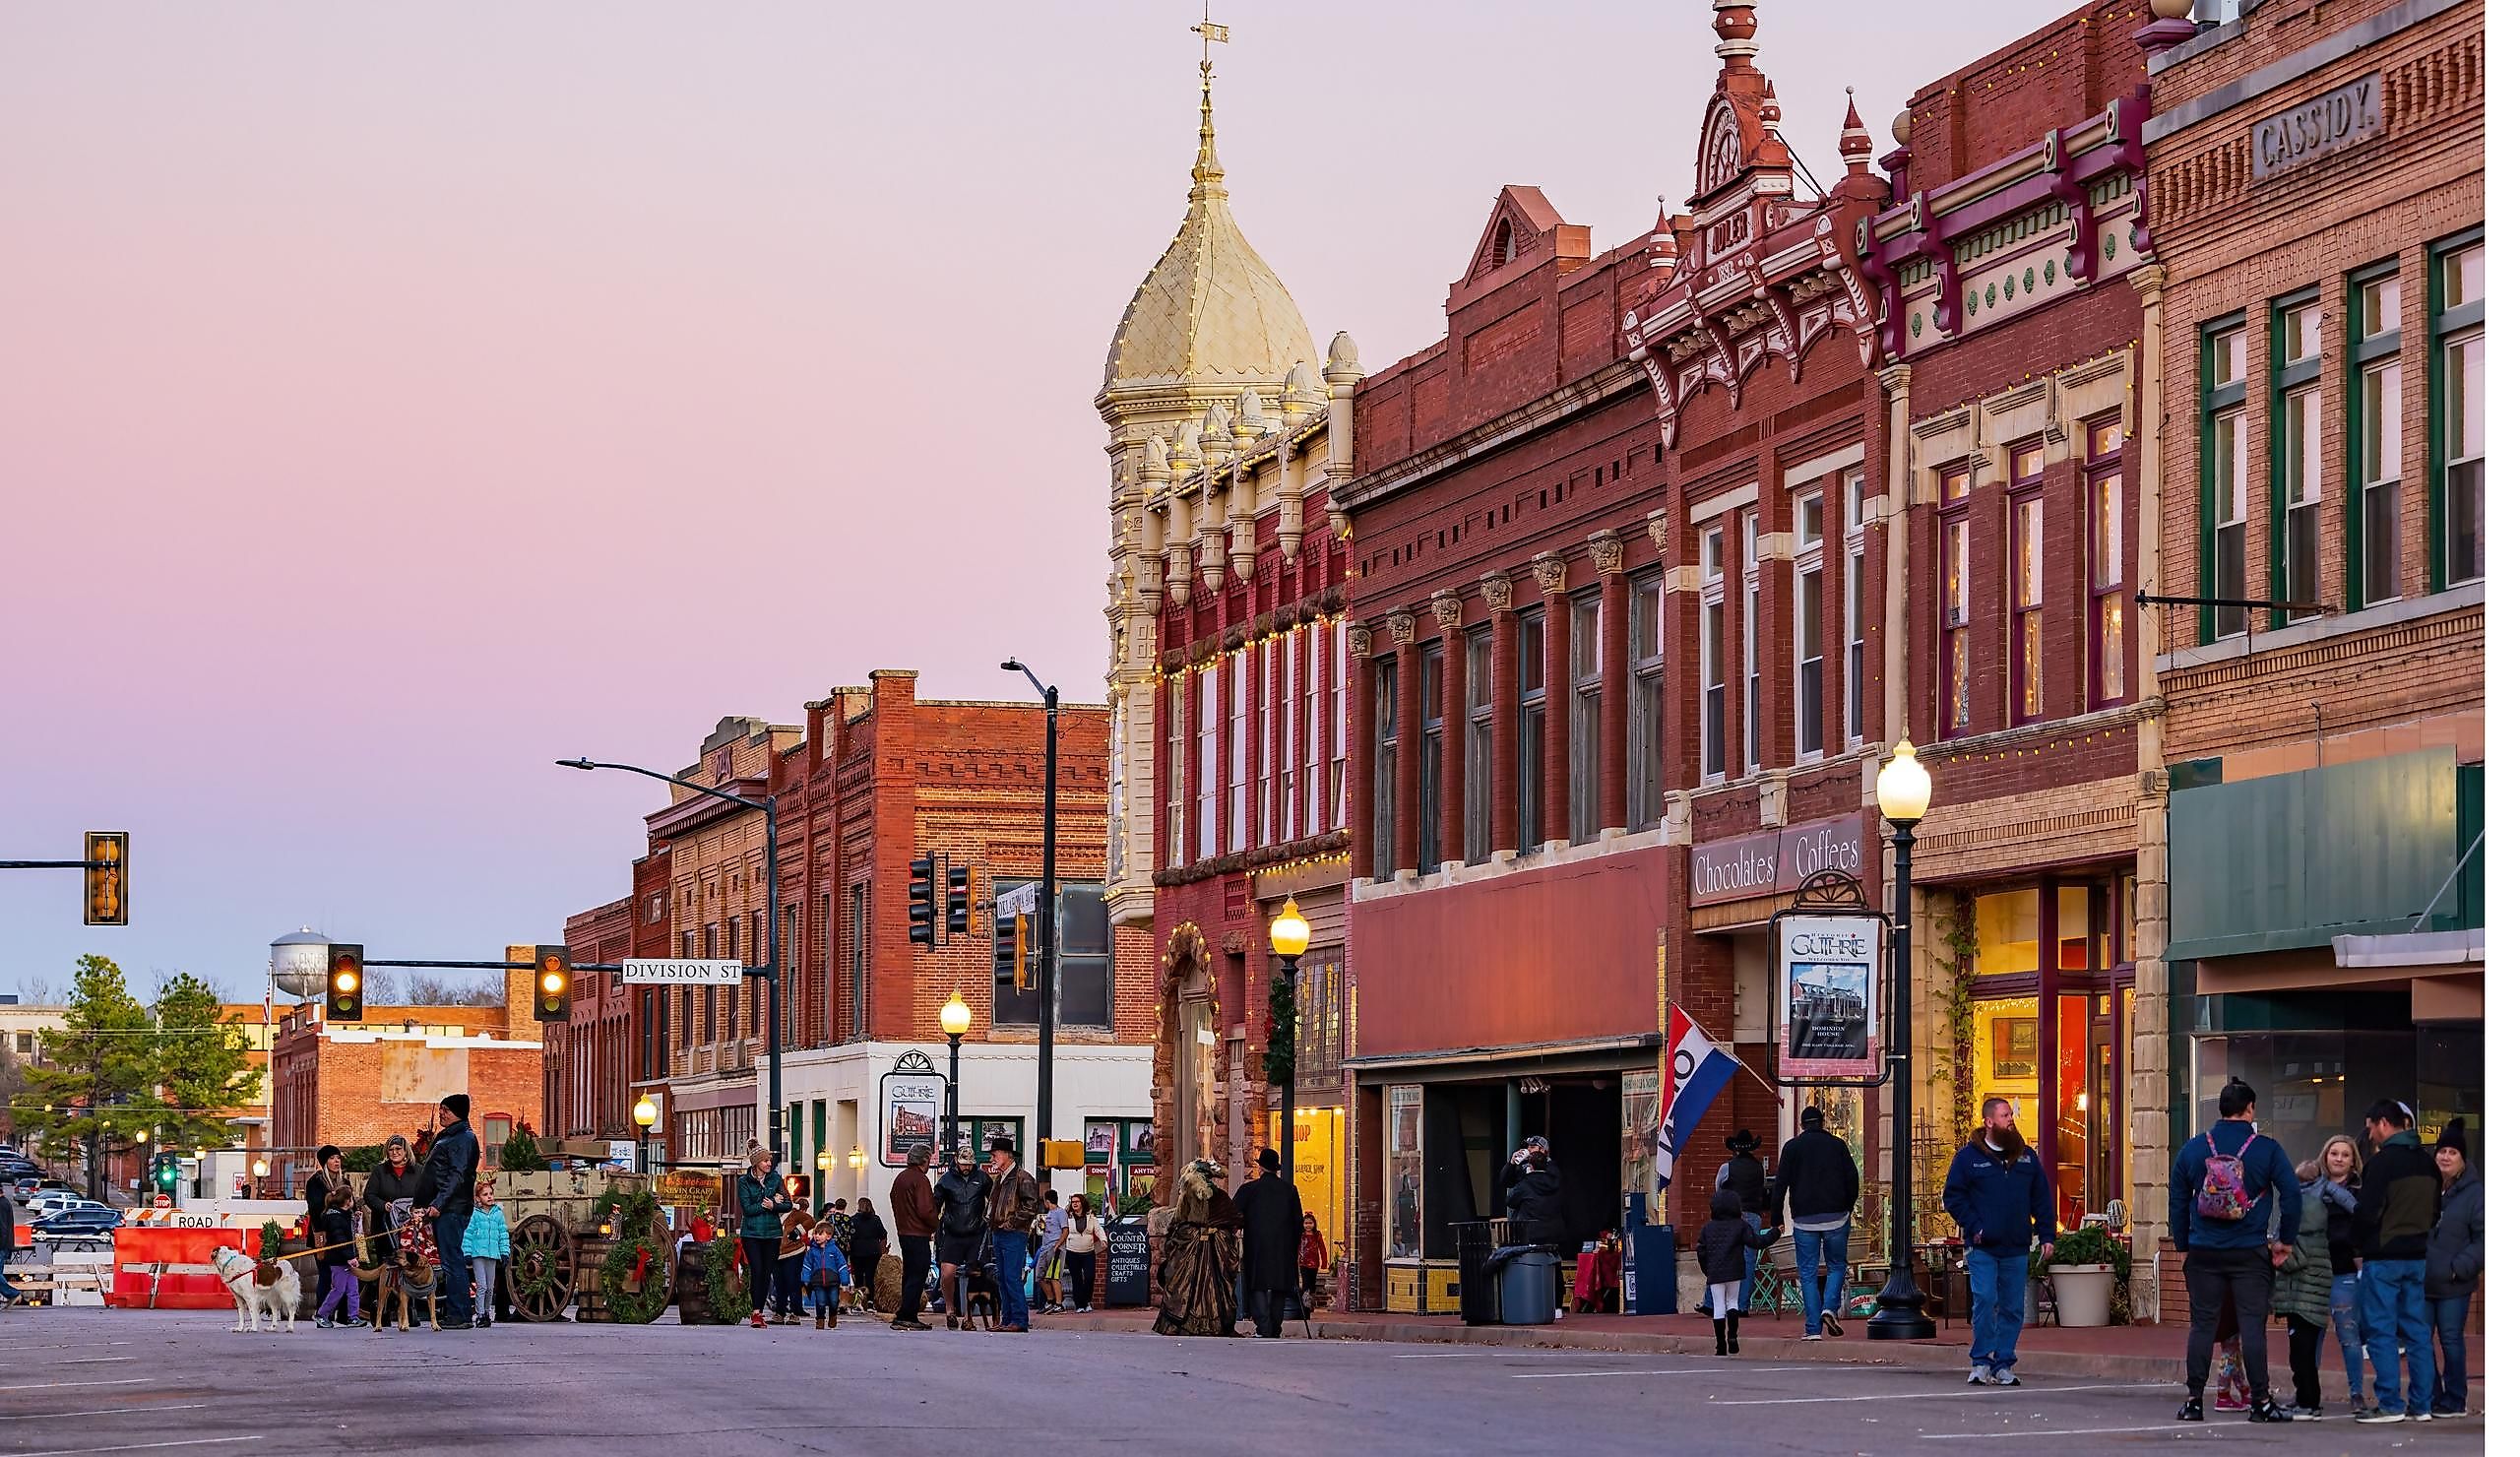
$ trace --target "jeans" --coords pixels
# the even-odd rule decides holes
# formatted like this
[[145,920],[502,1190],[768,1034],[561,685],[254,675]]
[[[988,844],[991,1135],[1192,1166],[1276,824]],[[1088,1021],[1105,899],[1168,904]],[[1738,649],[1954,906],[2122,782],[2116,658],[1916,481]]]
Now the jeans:
[[812,1313],[819,1319],[826,1317],[836,1318],[839,1308],[840,1290],[837,1286],[817,1285],[808,1291]]
[[[2425,1260],[2364,1260],[2361,1276],[2362,1336],[2373,1366],[2374,1403],[2382,1412],[2407,1412],[2409,1401],[2426,1402],[2433,1395],[2434,1375],[2428,1321],[2429,1309],[2424,1295]],[[2402,1356],[2407,1382],[2403,1398],[2399,1382]]]
[[2426,1299],[2427,1311],[2439,1349],[2437,1383],[2432,1387],[2428,1407],[2433,1413],[2466,1412],[2468,1404],[2468,1378],[2465,1328],[2473,1296]]
[[2217,1343],[2217,1328],[2227,1298],[2236,1309],[2244,1372],[2254,1401],[2271,1401],[2267,1370],[2266,1332],[2273,1286],[2273,1263],[2265,1245],[2236,1248],[2191,1247],[2184,1256],[2190,1314],[2185,1376],[2191,1396],[2202,1396]]
[[441,1319],[446,1325],[471,1326],[474,1313],[472,1272],[461,1253],[464,1232],[470,1220],[471,1210],[444,1210],[434,1220],[434,1233],[439,1254],[442,1281]]
[[322,1266],[328,1281],[327,1292],[316,1312],[318,1318],[325,1318],[337,1309],[346,1309],[346,1319],[353,1323],[360,1318],[360,1289],[355,1272],[349,1265]]
[[776,1237],[746,1236],[739,1238],[748,1274],[752,1315],[761,1316],[771,1308],[772,1293],[779,1267],[778,1252],[780,1240]]
[[1093,1299],[1098,1256],[1091,1252],[1067,1251],[1063,1256],[1065,1268],[1065,1293],[1072,1307],[1090,1307]]
[[[1842,1223],[1837,1229],[1821,1231],[1795,1229],[1794,1235],[1806,1336],[1821,1333],[1820,1311],[1835,1311],[1839,1306],[1847,1274],[1848,1225]],[[1824,1294],[1820,1272],[1824,1257],[1828,1267]]]
[[992,1235],[997,1265],[997,1282],[1000,1325],[1017,1330],[1029,1330],[1030,1308],[1025,1296],[1025,1275],[1028,1258],[1027,1235],[1021,1232],[997,1231]]
[[[901,1238],[901,1284],[898,1309],[893,1316],[896,1323],[916,1322],[922,1314],[932,1247],[930,1237],[905,1235]],[[875,1274],[870,1268],[865,1277],[871,1284]]]
[[1971,1363],[1999,1371],[2012,1367],[2017,1360],[2017,1342],[2025,1317],[2029,1257],[2027,1251],[2016,1254],[1971,1248],[1966,1257],[1970,1288],[1972,1333]]
[[802,1273],[803,1255],[799,1254],[790,1258],[779,1261],[774,1271],[775,1308],[781,1314],[797,1317],[803,1315]]
[[2344,1362],[2350,1396],[2356,1405],[2361,1405],[2364,1394],[2363,1367],[2366,1362],[2361,1332],[2359,1281],[2354,1274],[2336,1276],[2331,1285],[2331,1322]]

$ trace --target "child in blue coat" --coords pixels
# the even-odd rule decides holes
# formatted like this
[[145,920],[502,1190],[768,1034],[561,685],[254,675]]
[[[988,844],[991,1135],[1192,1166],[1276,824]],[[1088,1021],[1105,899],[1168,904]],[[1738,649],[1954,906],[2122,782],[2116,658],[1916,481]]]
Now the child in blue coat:
[[818,1330],[836,1328],[841,1291],[854,1282],[845,1248],[837,1239],[834,1225],[824,1220],[812,1228],[801,1273]]
[[495,1299],[498,1266],[512,1254],[511,1233],[504,1210],[499,1206],[493,1181],[484,1178],[477,1183],[473,1208],[463,1235],[461,1254],[471,1260],[475,1290],[475,1328],[489,1328],[492,1324],[489,1311]]

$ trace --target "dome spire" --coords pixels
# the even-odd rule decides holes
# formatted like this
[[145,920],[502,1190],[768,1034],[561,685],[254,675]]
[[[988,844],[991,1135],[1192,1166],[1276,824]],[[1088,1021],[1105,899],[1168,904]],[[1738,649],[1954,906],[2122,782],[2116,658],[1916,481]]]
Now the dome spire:
[[1191,174],[1194,183],[1193,196],[1202,196],[1222,192],[1224,170],[1217,157],[1212,97],[1213,62],[1203,59],[1200,67],[1202,79],[1200,110],[1199,144]]

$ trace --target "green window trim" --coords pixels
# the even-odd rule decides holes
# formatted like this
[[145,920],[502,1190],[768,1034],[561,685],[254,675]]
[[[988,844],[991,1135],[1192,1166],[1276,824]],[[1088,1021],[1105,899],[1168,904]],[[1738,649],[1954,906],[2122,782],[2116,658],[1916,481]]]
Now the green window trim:
[[2348,343],[2346,380],[2346,502],[2344,508],[2345,545],[2345,606],[2348,613],[2366,607],[2362,492],[2368,481],[2365,476],[2364,446],[2368,423],[2364,414],[2362,377],[2366,366],[2399,354],[2402,330],[2367,332],[2371,322],[2359,314],[2363,287],[2399,276],[2400,268],[2395,258],[2359,269],[2347,276]]
[[[2238,383],[2223,384],[2213,374],[2213,343],[2221,334],[2245,329],[2246,316],[2244,311],[2206,322],[2198,328],[2199,413],[2198,417],[2199,520],[2198,597],[2210,598],[2226,595],[2226,586],[2218,581],[2215,538],[2218,520],[2214,451],[2214,419],[2222,411],[2245,404],[2247,393],[2246,373]],[[2217,640],[2215,607],[2198,607],[2197,612],[2198,646],[2208,645]],[[2240,596],[2242,591],[2230,591],[2230,595]]]
[[[2294,483],[2290,475],[2285,403],[2293,391],[2304,385],[2316,385],[2320,372],[2321,357],[2315,352],[2289,366],[2284,363],[2286,314],[2304,305],[2319,306],[2320,290],[2314,286],[2273,299],[2268,310],[2266,336],[2271,385],[2264,458],[2267,462],[2266,543],[2269,598],[2276,601],[2291,600],[2291,566],[2287,553]],[[2284,627],[2291,618],[2284,609],[2270,609],[2269,630]]]
[[2447,357],[2444,337],[2485,323],[2484,299],[2443,311],[2436,307],[2445,287],[2444,262],[2449,255],[2484,239],[2485,227],[2479,225],[2427,244],[2426,309],[2427,321],[2426,394],[2427,571],[2431,593],[2446,591],[2449,543],[2444,526],[2447,501],[2446,419],[2440,406],[2445,391],[2441,388]]

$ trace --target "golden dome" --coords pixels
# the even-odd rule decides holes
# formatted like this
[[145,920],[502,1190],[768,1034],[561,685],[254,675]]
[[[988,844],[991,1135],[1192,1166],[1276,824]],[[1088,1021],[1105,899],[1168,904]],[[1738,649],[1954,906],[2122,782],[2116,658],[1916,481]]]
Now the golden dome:
[[1236,390],[1248,384],[1274,394],[1293,366],[1317,363],[1312,339],[1292,296],[1245,238],[1229,212],[1217,155],[1207,68],[1203,66],[1200,137],[1186,216],[1169,246],[1151,270],[1123,313],[1109,348],[1103,384],[1105,395],[1179,388]]

